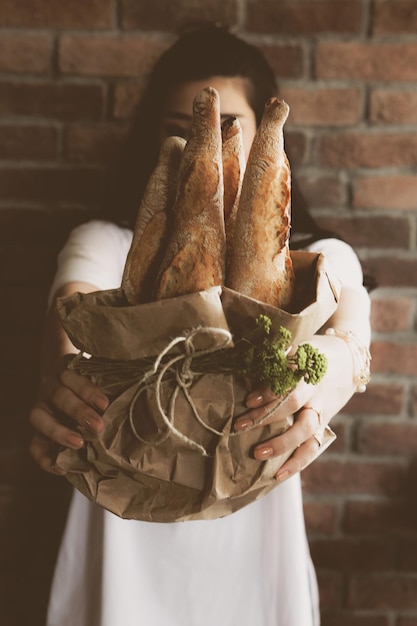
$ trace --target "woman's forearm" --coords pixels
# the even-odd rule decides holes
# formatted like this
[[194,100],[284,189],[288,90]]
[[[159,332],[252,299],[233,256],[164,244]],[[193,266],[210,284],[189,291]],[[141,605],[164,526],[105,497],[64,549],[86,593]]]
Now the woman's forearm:
[[371,337],[370,316],[370,299],[368,294],[365,289],[357,289],[349,287],[342,287],[339,303],[336,311],[326,323],[323,330],[330,327],[340,330],[349,331],[353,332],[356,336],[365,346],[369,346]]

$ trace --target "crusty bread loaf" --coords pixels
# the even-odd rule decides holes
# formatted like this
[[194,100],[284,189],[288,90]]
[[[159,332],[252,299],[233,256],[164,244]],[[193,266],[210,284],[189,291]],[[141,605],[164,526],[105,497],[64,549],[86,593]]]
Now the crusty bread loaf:
[[253,142],[244,177],[239,205],[236,218],[234,241],[227,281],[228,286],[241,293],[277,307],[285,309],[289,309],[294,287],[294,275],[288,246],[290,229],[290,205],[291,189],[289,164],[284,151],[283,127],[288,116],[289,108],[285,102],[276,98],[272,98],[266,103],[263,117]]
[[184,150],[179,169],[177,198],[174,207],[174,225],[157,281],[155,300],[163,299],[200,291],[224,283],[225,265],[225,235],[223,207],[222,140],[221,135],[219,94],[213,88],[206,88],[195,98],[193,106],[193,120],[190,137]]
[[224,213],[226,237],[226,269],[233,247],[233,243],[236,215],[240,197],[241,189],[246,163],[244,151],[241,127],[238,118],[232,117],[225,120],[222,126],[222,154],[223,168],[224,190]]
[[172,215],[172,209],[176,195],[178,170],[183,150],[186,143],[184,139],[177,137],[169,137],[162,145],[157,165],[150,177],[140,204],[136,221],[132,243],[127,257],[122,280],[122,288],[130,305],[150,301],[153,292],[155,276],[163,255]]

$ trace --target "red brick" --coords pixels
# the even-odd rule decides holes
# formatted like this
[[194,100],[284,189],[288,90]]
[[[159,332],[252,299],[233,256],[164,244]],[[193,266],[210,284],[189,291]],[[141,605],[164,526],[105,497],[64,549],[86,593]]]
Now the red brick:
[[314,563],[317,568],[348,571],[380,571],[394,568],[396,552],[394,543],[383,538],[371,539],[331,538],[327,537],[324,539],[314,539],[309,542],[312,558]]
[[156,60],[166,48],[166,44],[146,36],[101,37],[97,36],[71,35],[66,35],[61,38],[59,53],[59,66],[63,74],[89,75],[94,76],[100,75],[129,76],[138,76],[147,74],[153,66]]
[[342,574],[339,572],[325,572],[320,570],[317,572],[318,578],[320,601],[320,606],[321,610],[338,608],[342,605],[344,592],[344,586]]
[[411,166],[417,165],[417,134],[404,133],[367,134],[360,133],[350,134],[335,133],[330,135],[326,135],[319,138],[317,148],[318,163],[325,166],[340,168],[373,168]]
[[346,198],[346,189],[343,181],[336,177],[321,175],[313,176],[301,176],[297,178],[300,187],[310,207],[328,207],[342,206]]
[[328,88],[313,86],[307,88],[283,86],[281,90],[281,96],[287,101],[291,108],[288,120],[288,126],[298,125],[321,126],[344,126],[357,124],[360,120],[362,112],[361,105],[362,96],[360,88]]
[[174,3],[170,0],[161,0],[155,2],[151,0],[142,0],[138,2],[134,0],[122,0],[121,4],[122,26],[126,29],[155,30],[162,30],[177,31],[194,23],[200,23],[206,21],[214,21],[229,25],[235,24],[238,19],[238,11],[237,0],[207,0],[203,3],[199,0],[178,0]]
[[417,571],[417,541],[416,537],[412,537],[408,538],[404,537],[399,539],[397,548],[398,552],[398,569],[406,571],[415,572]]
[[417,285],[417,260],[413,258],[402,258],[387,254],[382,257],[374,257],[363,260],[363,264],[367,272],[375,278],[379,287],[411,287],[415,288]]
[[27,449],[19,442],[13,441],[9,441],[7,446],[0,450],[0,488],[21,480],[26,473],[29,460]]
[[301,78],[303,71],[303,51],[299,45],[279,45],[274,46],[270,45],[261,45],[260,47],[278,79],[283,78],[289,79],[290,78]]
[[396,124],[417,124],[417,93],[412,91],[406,91],[400,90],[390,91],[375,88],[370,95],[370,112],[369,117],[371,122],[375,123]]
[[29,200],[33,202],[60,202],[93,203],[97,201],[101,182],[101,177],[98,171],[91,169],[74,169],[54,167],[34,168],[6,168],[0,169],[0,199]]
[[331,444],[331,450],[332,454],[339,453],[343,454],[348,450],[349,442],[349,436],[350,424],[348,420],[344,419],[342,415],[338,415],[333,418],[331,424],[332,429],[335,433],[337,437],[335,441]]
[[348,606],[361,609],[396,610],[407,611],[405,610],[417,609],[417,575],[412,575],[386,574],[382,573],[381,575],[360,575],[352,577],[349,583],[348,596]]
[[125,136],[125,129],[118,125],[101,124],[97,125],[75,125],[68,128],[66,135],[66,149],[65,153],[69,161],[80,163],[95,163],[108,164],[117,153]]
[[355,181],[353,203],[356,208],[379,209],[414,210],[417,209],[417,175],[399,174],[398,175],[370,176],[357,177]]
[[86,211],[61,209],[57,211],[53,211],[18,208],[9,209],[3,208],[0,212],[0,244],[12,245],[17,244],[26,244],[33,245],[35,241],[39,247],[48,246],[60,250],[70,231],[76,226],[92,218],[93,214]]
[[414,35],[416,33],[417,15],[417,6],[414,0],[397,0],[394,2],[373,2],[373,14],[372,18],[373,30],[374,35],[409,33]]
[[4,285],[2,289],[2,297],[4,302],[7,302],[7,307],[0,307],[0,324],[2,328],[31,328],[37,330],[42,327],[45,315],[48,290],[44,287],[35,286],[15,287]]
[[0,246],[0,279],[4,284],[15,283],[29,283],[32,281],[39,281],[41,285],[52,280],[53,273],[55,269],[56,251],[54,247],[39,246],[34,244],[22,246]]
[[[8,572],[2,581],[0,577],[0,605],[5,611],[5,619],[1,621],[2,626],[14,626],[25,624],[32,626],[43,626],[45,622],[45,612],[50,582],[58,547],[68,506],[68,488],[63,480],[59,480],[60,490],[56,487],[47,491],[43,486],[50,483],[39,480],[31,494],[24,488],[15,488],[14,502],[0,501],[0,508],[7,507],[6,511],[11,512],[15,505],[20,513],[13,525],[12,519],[7,521],[7,532],[2,532],[1,554],[6,558],[2,562],[2,570]],[[31,477],[28,470],[25,477]],[[22,603],[22,593],[25,599]]]
[[411,237],[410,220],[406,218],[397,218],[386,216],[360,216],[355,214],[346,216],[337,215],[333,213],[330,215],[324,213],[322,216],[314,214],[320,226],[333,231],[341,236],[355,248],[363,247],[372,248],[395,249],[409,249],[412,244]]
[[367,454],[408,455],[415,453],[417,437],[417,424],[408,422],[384,423],[365,422],[359,425],[356,435],[357,448],[358,452]]
[[417,343],[411,343],[411,341],[404,343],[384,341],[379,341],[375,340],[371,345],[372,361],[372,372],[401,374],[405,376],[417,376]]
[[347,533],[351,533],[359,535],[380,534],[384,537],[400,534],[415,534],[415,521],[410,512],[408,505],[403,501],[396,500],[386,501],[373,501],[370,499],[366,501],[362,500],[347,501],[346,504],[344,528]]
[[305,163],[307,159],[308,151],[308,142],[307,138],[305,134],[301,132],[293,132],[289,131],[285,137],[285,146],[287,155],[290,162],[293,167],[301,165]]
[[[414,458],[411,459],[408,464],[407,478],[406,493],[406,499],[408,508],[408,512],[410,516],[414,521],[414,528],[415,530],[417,527],[417,500],[416,496],[417,474],[417,456],[414,455]],[[416,538],[416,532],[414,531],[413,537]]]
[[[366,392],[362,394],[355,394],[344,408],[342,412],[355,415],[359,414],[366,415],[396,415],[403,410],[405,398],[404,386],[391,383],[379,384],[373,382],[367,386]],[[373,371],[372,362],[371,364],[371,372]]]
[[332,503],[317,501],[310,501],[304,497],[304,510],[307,532],[311,535],[315,533],[330,535],[335,532],[338,519],[338,510],[336,505]]
[[361,613],[357,614],[353,611],[339,612],[333,612],[323,613],[321,621],[321,626],[389,626],[388,617],[383,615],[365,614],[365,615]]
[[145,81],[136,82],[132,82],[120,82],[116,85],[114,97],[114,104],[113,117],[116,119],[129,119],[133,117],[135,108],[139,100],[143,93],[146,83]]
[[50,28],[54,27],[69,28],[75,28],[79,27],[95,29],[110,28],[113,24],[113,4],[112,0],[76,0],[62,3],[55,0],[32,0],[28,2],[17,2],[13,0],[2,0],[0,15],[0,25],[5,26]]
[[58,155],[58,132],[56,128],[49,126],[8,125],[6,126],[0,126],[0,141],[2,156],[5,159],[32,159],[37,160],[56,159]]
[[417,417],[417,387],[413,387],[411,391],[411,415],[415,417],[416,415]]
[[49,72],[51,67],[51,41],[49,36],[43,35],[34,35],[26,33],[25,35],[18,34],[4,33],[0,39],[0,71],[31,74],[43,74]]
[[308,493],[327,494],[337,494],[366,493],[391,495],[398,494],[402,487],[404,471],[399,463],[366,462],[361,460],[355,462],[350,460],[331,460],[322,458],[314,462],[303,471],[303,482]]
[[7,335],[4,331],[0,334],[2,345],[2,349],[1,360],[10,365],[10,366],[17,365],[37,367],[39,361],[40,347],[40,342],[39,337],[31,332],[30,329],[26,331],[20,330],[13,331],[8,329]]
[[413,42],[393,43],[372,43],[321,41],[317,45],[316,68],[316,77],[328,79],[342,79],[346,78],[368,80],[393,81],[415,81],[417,77],[417,44]]
[[[9,420],[12,412],[14,412],[19,409],[25,410],[25,416],[27,416],[31,405],[36,397],[39,385],[37,376],[34,367],[26,366],[19,362],[14,368],[6,364],[1,373],[2,385],[2,392],[0,395],[0,409]],[[21,392],[24,388],[24,393]]]
[[247,7],[248,11],[247,21],[250,31],[283,34],[310,34],[331,32],[342,33],[359,33],[361,28],[362,10],[361,2],[354,1],[335,2],[330,0],[321,0],[314,2],[305,1],[293,2],[289,0],[277,2],[273,0],[265,0],[261,3],[254,0],[250,0]]
[[48,119],[69,120],[75,119],[79,121],[83,120],[100,119],[104,108],[104,104],[102,87],[98,85],[59,83],[20,83],[0,83],[0,115],[32,117]]
[[394,298],[373,298],[371,309],[371,323],[373,330],[377,332],[388,333],[411,330],[413,307],[414,303],[411,298],[401,297],[398,296]]

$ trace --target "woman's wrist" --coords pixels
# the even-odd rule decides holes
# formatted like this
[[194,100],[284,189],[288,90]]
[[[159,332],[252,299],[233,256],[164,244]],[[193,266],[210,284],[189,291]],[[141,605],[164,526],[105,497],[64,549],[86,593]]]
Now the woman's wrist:
[[367,385],[371,380],[370,371],[371,355],[367,346],[363,343],[360,340],[355,333],[350,330],[342,330],[330,327],[325,330],[325,335],[332,336],[342,339],[348,347],[352,356],[353,361],[354,373],[353,378],[356,392],[361,393],[365,392]]

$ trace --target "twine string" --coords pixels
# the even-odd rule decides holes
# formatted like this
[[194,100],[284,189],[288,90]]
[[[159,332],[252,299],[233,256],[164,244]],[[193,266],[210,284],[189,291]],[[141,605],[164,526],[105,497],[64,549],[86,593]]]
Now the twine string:
[[[138,440],[146,444],[158,445],[167,438],[170,433],[177,437],[186,445],[196,450],[203,456],[209,456],[207,450],[200,444],[183,433],[174,425],[174,421],[176,401],[180,392],[182,392],[192,411],[194,417],[205,429],[220,437],[223,433],[213,428],[201,418],[188,390],[192,385],[196,377],[202,374],[192,371],[192,362],[194,357],[212,353],[228,346],[232,341],[232,336],[230,332],[220,328],[205,327],[195,329],[183,336],[176,337],[163,349],[156,359],[152,367],[141,377],[139,386],[131,400],[129,407],[129,421],[133,433]],[[134,423],[134,410],[139,397],[150,385],[154,383],[156,403],[159,414],[167,428],[159,439],[151,442],[147,441],[138,433]],[[167,372],[174,370],[176,384],[172,393],[166,411],[162,403],[162,386]],[[209,348],[198,350],[195,347],[194,341],[197,336],[203,334],[211,335],[215,333],[224,339],[221,343]],[[183,352],[161,365],[162,360],[173,348],[182,343]]]

